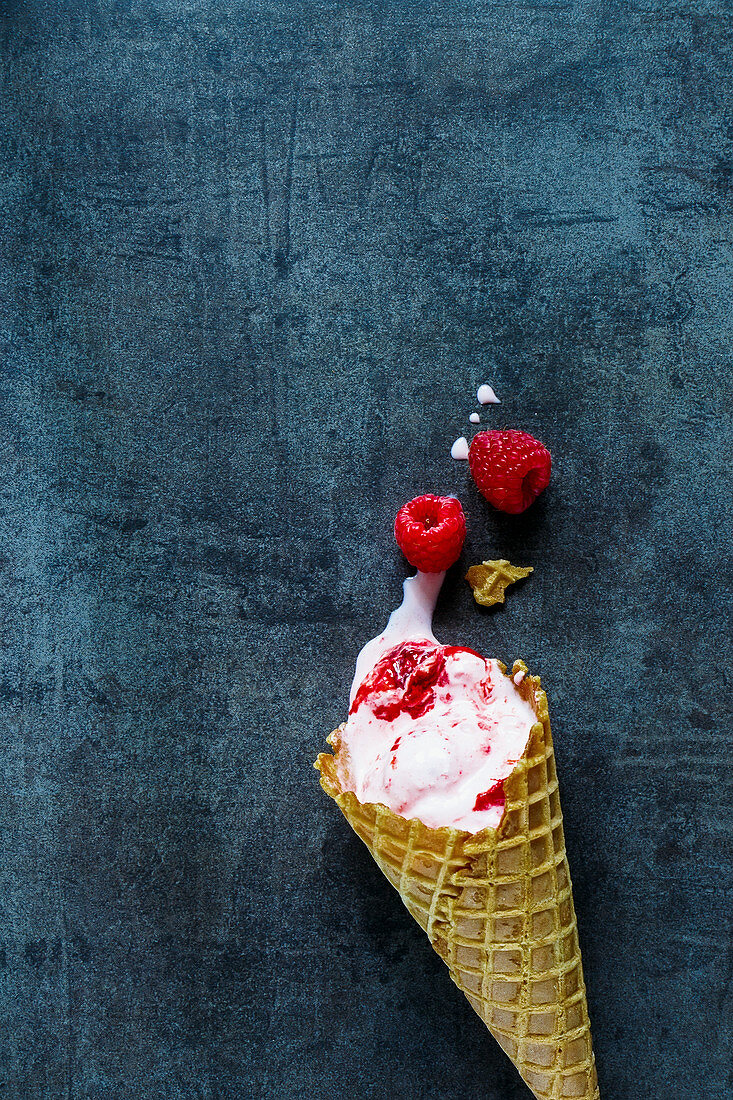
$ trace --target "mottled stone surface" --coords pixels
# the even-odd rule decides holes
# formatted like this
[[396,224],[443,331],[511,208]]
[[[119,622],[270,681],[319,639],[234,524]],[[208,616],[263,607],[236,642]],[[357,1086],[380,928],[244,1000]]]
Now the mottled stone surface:
[[[447,584],[438,615],[438,635],[507,659],[523,655],[549,691],[602,1091],[605,1100],[724,1100],[729,1097],[731,752],[731,212],[731,12],[722,0],[679,2],[254,2],[27,1],[2,7],[0,312],[3,787],[0,803],[0,1093],[9,1100],[73,1098],[516,1100],[529,1095],[318,784],[310,763],[342,713],[355,653],[397,600],[404,567],[389,532],[396,507],[421,489],[459,493],[470,521],[465,563],[504,556],[536,570],[499,608],[481,613],[457,571]],[[519,519],[491,513],[448,452],[486,379],[504,402],[485,411],[485,424],[528,428],[552,448],[555,480],[540,502]]]

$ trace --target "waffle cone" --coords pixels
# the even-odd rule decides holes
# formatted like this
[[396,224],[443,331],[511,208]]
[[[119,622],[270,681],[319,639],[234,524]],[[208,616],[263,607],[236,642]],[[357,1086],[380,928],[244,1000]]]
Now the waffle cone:
[[[336,752],[319,755],[316,763],[324,790],[334,799],[448,967],[452,977],[539,1100],[598,1100],[599,1096],[558,787],[547,700],[538,678],[525,676],[518,690],[538,715],[523,756],[504,783],[506,810],[499,827],[474,834],[450,828],[429,828],[417,819],[407,820],[381,804],[363,804],[341,788],[336,765],[340,744],[340,729],[327,739]],[[527,671],[523,662],[516,662],[512,672]]]

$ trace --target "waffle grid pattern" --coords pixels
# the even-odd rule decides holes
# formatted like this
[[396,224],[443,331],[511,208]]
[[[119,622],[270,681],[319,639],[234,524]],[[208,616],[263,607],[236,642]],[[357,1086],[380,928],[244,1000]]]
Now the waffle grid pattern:
[[[318,761],[324,788],[336,801],[451,971],[451,976],[540,1100],[599,1100],[569,870],[566,858],[560,802],[546,698],[536,678],[525,677],[520,690],[539,716],[524,756],[505,784],[507,809],[499,829],[474,835],[450,829],[430,829],[417,820],[406,820],[382,805],[363,804],[339,786],[334,757],[323,753]],[[338,730],[330,739],[338,755]],[[519,661],[512,671],[527,670]]]

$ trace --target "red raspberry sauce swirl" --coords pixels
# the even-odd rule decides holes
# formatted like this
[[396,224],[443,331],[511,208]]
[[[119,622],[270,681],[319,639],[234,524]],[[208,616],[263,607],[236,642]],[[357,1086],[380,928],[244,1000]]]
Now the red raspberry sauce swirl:
[[404,642],[387,651],[380,659],[358,688],[349,712],[353,715],[362,704],[367,704],[377,718],[386,721],[393,721],[400,713],[405,712],[415,719],[424,716],[435,704],[435,687],[447,685],[446,659],[453,654],[467,652],[480,656],[474,651],[460,646],[438,646],[426,640]]
[[484,811],[493,807],[505,805],[505,796],[503,784],[504,780],[500,780],[488,790],[478,795],[473,806],[474,811]]

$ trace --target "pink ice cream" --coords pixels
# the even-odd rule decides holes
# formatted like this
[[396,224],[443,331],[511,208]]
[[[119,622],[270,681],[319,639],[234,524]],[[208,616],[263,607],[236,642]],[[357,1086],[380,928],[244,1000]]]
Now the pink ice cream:
[[405,581],[405,599],[381,635],[367,644],[358,658],[348,721],[341,736],[340,777],[344,789],[353,791],[361,802],[382,803],[406,818],[418,818],[430,827],[454,827],[474,833],[500,823],[504,809],[503,780],[511,773],[524,750],[536,716],[496,661],[487,660],[468,648],[439,645],[431,630],[432,611],[444,574],[420,574]]

